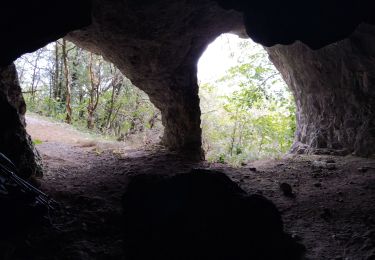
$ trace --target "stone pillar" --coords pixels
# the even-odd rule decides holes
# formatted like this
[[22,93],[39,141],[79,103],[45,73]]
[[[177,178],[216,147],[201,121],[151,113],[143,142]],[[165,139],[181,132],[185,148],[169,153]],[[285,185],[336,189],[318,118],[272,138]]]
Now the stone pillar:
[[200,111],[198,93],[196,64],[207,45],[223,32],[243,32],[243,19],[242,14],[236,11],[224,9],[214,2],[207,0],[201,1],[152,1],[94,1],[92,17],[93,23],[86,28],[69,33],[66,38],[84,48],[101,54],[108,60],[114,63],[132,82],[136,86],[148,94],[152,103],[161,111],[163,124],[165,128],[162,143],[171,150],[179,152],[190,158],[201,159],[203,155],[201,144]]
[[39,154],[32,143],[30,136],[26,133],[25,126],[26,126],[24,117],[26,110],[26,105],[22,96],[21,89],[19,85],[17,72],[13,63],[12,65],[5,67],[0,67],[0,111],[1,115],[0,132],[0,151],[11,159],[18,168],[20,175],[25,178],[32,176],[41,176],[42,174],[41,159]]
[[162,138],[162,143],[171,150],[173,150],[181,152],[192,159],[204,159],[203,151],[201,147],[200,106],[199,101],[197,79],[196,69],[191,68],[180,72],[176,71],[172,78],[164,82],[164,91],[163,96],[154,97],[152,93],[148,93],[151,99],[157,99],[159,100],[153,103],[160,109],[162,116],[162,122],[164,126],[164,134]]
[[287,46],[278,45],[267,49],[270,58],[278,69],[294,94],[297,107],[297,129],[295,143],[292,148],[292,152],[303,153],[337,153],[341,154],[354,153],[358,155],[368,156],[375,153],[375,26],[361,25],[350,37],[344,40],[327,46],[314,52],[302,43],[297,43]]
[[170,150],[178,152],[191,159],[203,159],[204,155],[201,147],[200,106],[198,93],[197,72],[194,59],[186,59],[178,69],[163,74],[158,68],[153,72],[155,76],[151,77],[138,79],[136,78],[132,80],[135,85],[147,93],[151,101],[161,112],[162,123],[164,127],[164,133],[160,143]]

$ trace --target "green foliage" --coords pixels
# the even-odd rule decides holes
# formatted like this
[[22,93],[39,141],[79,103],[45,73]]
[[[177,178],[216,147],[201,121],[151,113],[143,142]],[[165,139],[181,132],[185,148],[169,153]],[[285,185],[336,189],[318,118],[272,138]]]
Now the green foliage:
[[[157,129],[160,135],[162,128],[159,110],[155,108],[149,100],[146,94],[137,88],[112,64],[106,61],[100,56],[88,52],[76,46],[68,41],[66,47],[71,91],[72,124],[81,129],[88,127],[88,107],[93,94],[92,89],[93,83],[97,84],[98,104],[93,113],[94,125],[91,131],[121,140],[125,140],[131,135],[146,133],[150,128]],[[51,117],[60,121],[66,121],[66,105],[67,95],[65,87],[65,72],[63,66],[61,42],[57,41],[33,53],[25,55],[15,62],[18,72],[21,86],[28,111]],[[90,75],[90,65],[92,70]]]
[[264,49],[250,42],[239,46],[242,53],[251,53],[240,56],[236,66],[230,67],[225,76],[210,83],[201,84],[200,89],[202,116],[203,143],[208,161],[223,162],[238,165],[247,161],[268,157],[278,157],[289,149],[294,139],[295,123],[295,106],[293,98],[286,85],[273,65],[268,59],[267,54]]
[[42,141],[38,139],[36,139],[32,140],[32,141],[34,145],[38,145],[44,143]]

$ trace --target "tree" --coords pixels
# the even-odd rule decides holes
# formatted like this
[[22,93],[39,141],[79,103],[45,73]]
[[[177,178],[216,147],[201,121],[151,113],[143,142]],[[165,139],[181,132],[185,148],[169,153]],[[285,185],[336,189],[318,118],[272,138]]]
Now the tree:
[[52,117],[80,127],[84,126],[89,129],[121,139],[125,139],[132,135],[143,134],[149,129],[161,129],[160,118],[160,113],[150,102],[146,94],[139,90],[112,64],[105,61],[102,57],[86,51],[63,39],[61,39],[34,53],[25,55],[15,62],[19,72],[21,84],[29,111]]
[[93,129],[94,127],[94,113],[99,103],[101,78],[101,70],[102,64],[101,60],[97,59],[94,62],[94,58],[92,53],[90,53],[90,56],[88,70],[90,82],[89,95],[89,97],[87,109],[88,114],[87,119],[87,128],[89,129]]
[[62,44],[62,56],[64,68],[65,85],[66,91],[65,95],[66,113],[66,117],[65,119],[66,123],[71,124],[72,118],[71,96],[71,80],[70,69],[68,63],[68,52],[74,48],[75,47],[73,47],[68,50],[67,47],[67,43],[65,39],[63,39]]
[[[277,70],[269,60],[265,50],[249,41],[241,43],[239,47],[241,55],[237,57],[237,64],[229,69],[224,76],[210,83],[200,84],[200,91],[202,118],[203,139],[204,149],[209,160],[237,164],[247,160],[260,158],[266,156],[275,156],[287,152],[294,138],[295,120],[295,106],[292,96]],[[224,95],[221,89],[225,89]]]

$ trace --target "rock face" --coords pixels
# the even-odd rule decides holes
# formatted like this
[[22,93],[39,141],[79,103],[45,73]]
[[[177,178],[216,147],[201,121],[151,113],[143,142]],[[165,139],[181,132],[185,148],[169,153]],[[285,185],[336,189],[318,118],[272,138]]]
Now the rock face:
[[[69,33],[67,38],[80,46],[101,54],[116,65],[138,87],[146,92],[154,104],[160,109],[165,130],[163,143],[172,150],[182,151],[191,158],[202,159],[199,99],[196,72],[196,64],[201,54],[209,43],[222,33],[234,31],[242,34],[246,31],[256,41],[267,46],[278,43],[290,44],[299,39],[305,44],[297,43],[290,46],[277,46],[268,49],[271,57],[294,92],[298,108],[298,129],[294,151],[316,151],[321,148],[339,150],[343,153],[353,151],[362,155],[374,153],[373,96],[373,47],[373,28],[364,25],[348,39],[331,45],[317,51],[310,50],[307,46],[316,49],[347,37],[362,22],[375,24],[371,0],[330,1],[320,0],[309,3],[293,0],[282,1],[208,0],[197,1],[169,0],[85,0],[79,1],[67,0],[57,8],[55,4],[47,0],[31,1],[9,0],[3,2],[0,11],[0,33],[5,40],[0,52],[0,66],[7,66],[21,54],[34,50]],[[22,106],[18,106],[19,113],[8,112],[8,92],[2,105],[11,125],[2,125],[2,131],[17,135],[18,123],[14,123],[22,112]],[[9,148],[10,142],[5,134],[3,146]],[[11,89],[6,84],[3,79],[2,88]],[[29,138],[25,135],[18,140]]]
[[[216,0],[212,1],[204,1],[214,6],[218,4],[228,10],[235,10],[243,14],[247,33],[254,40],[266,46],[270,46],[278,43],[283,44],[290,44],[299,39],[312,48],[318,48],[346,37],[362,22],[375,24],[372,0],[332,0],[328,2],[324,0],[317,0],[307,3],[303,1],[291,0],[275,0],[253,1],[243,0]],[[184,15],[185,9],[188,13],[192,6],[202,6],[201,1],[167,0],[105,0],[101,1],[95,0],[66,0],[57,7],[55,3],[48,0],[29,1],[17,0],[3,0],[0,12],[0,33],[3,39],[0,55],[0,66],[8,65],[23,53],[34,51],[51,41],[58,39],[70,31],[81,28],[90,24],[92,11],[97,12],[97,8],[92,10],[92,3],[97,6],[99,2],[113,2],[110,4],[100,3],[102,7],[107,8],[111,6],[126,8],[122,10],[123,16],[113,17],[113,25],[122,20],[129,21],[129,12],[135,5],[138,11],[147,6],[148,11],[144,13],[139,25],[145,23],[152,16],[159,17],[166,22],[170,17]],[[164,7],[168,5],[180,6],[177,12],[167,13]],[[221,23],[225,22],[228,17],[222,16]],[[148,34],[153,27],[143,33]],[[110,13],[110,10],[104,10],[103,13]],[[17,19],[13,18],[17,15]]]
[[26,105],[22,96],[20,85],[19,87],[17,72],[15,67],[12,63],[12,65],[0,68],[0,109],[2,116],[2,122],[0,125],[0,151],[12,160],[18,168],[20,175],[25,178],[32,176],[39,176],[42,174],[41,159],[33,145],[30,136],[26,133],[25,126],[25,120],[24,115],[26,111]]
[[336,0],[332,0],[328,2],[324,0],[317,0],[309,2],[294,0],[274,1],[270,0],[260,1],[236,0],[215,0],[226,8],[232,8],[243,13],[247,34],[255,41],[269,47],[278,44],[291,44],[296,40],[303,42],[311,48],[316,49],[323,47],[328,44],[344,39],[354,31],[358,24],[363,22],[375,24],[375,16],[373,15],[374,3],[370,0],[348,0],[344,1]]
[[297,125],[296,142],[291,151],[300,152],[306,152],[321,153],[337,151],[344,154],[351,152],[366,156],[375,153],[375,30],[375,26],[361,25],[348,39],[332,44],[314,52],[302,43],[285,46],[278,45],[267,49],[271,59],[293,92],[297,106]]
[[157,259],[171,260],[206,259],[238,260],[243,259],[277,259],[286,260],[301,259],[304,250],[303,246],[292,240],[290,236],[283,232],[283,226],[280,214],[273,203],[259,195],[248,195],[223,173],[197,169],[190,172],[172,177],[149,175],[141,175],[133,177],[123,198],[124,212],[124,227],[126,259],[136,260]]
[[182,151],[192,157],[202,158],[201,141],[200,114],[196,67],[197,61],[207,45],[223,32],[238,31],[243,29],[242,15],[234,11],[227,11],[218,6],[215,2],[205,0],[200,2],[162,1],[152,4],[148,1],[93,1],[93,24],[81,30],[70,33],[68,39],[85,48],[99,53],[112,62],[138,87],[147,93],[154,104],[162,112],[162,122],[165,128],[163,143],[172,150]]

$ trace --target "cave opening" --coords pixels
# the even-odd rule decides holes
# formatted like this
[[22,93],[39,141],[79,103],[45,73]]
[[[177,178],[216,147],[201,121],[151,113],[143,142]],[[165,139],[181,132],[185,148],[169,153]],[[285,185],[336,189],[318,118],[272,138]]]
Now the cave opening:
[[[85,50],[74,44],[64,39],[60,39],[32,53],[25,54],[15,61],[18,74],[18,79],[27,108],[26,118],[28,131],[32,136],[35,145],[39,145],[44,142],[59,141],[85,146],[93,146],[97,153],[104,149],[111,149],[111,140],[113,148],[121,148],[121,144],[115,141],[123,142],[123,149],[132,149],[157,144],[163,132],[160,112],[150,101],[148,95],[133,85],[130,80],[119,71],[114,64],[107,61],[101,56]],[[43,116],[61,123],[61,131],[57,130],[59,125],[53,126],[53,122],[44,122]]]
[[296,126],[295,114],[296,108],[293,95],[279,72],[271,62],[265,49],[248,38],[242,38],[233,34],[222,34],[213,41],[202,55],[198,63],[198,79],[201,114],[202,144],[207,160],[211,162],[228,163],[234,165],[245,165],[249,162],[259,159],[278,158],[288,152],[293,144]]
[[[374,175],[375,163],[373,157],[375,149],[374,111],[374,19],[368,4],[356,1],[336,2],[327,5],[326,1],[317,1],[307,7],[294,1],[249,3],[242,1],[79,1],[68,1],[59,8],[47,1],[29,2],[11,1],[12,8],[2,8],[1,24],[6,47],[1,49],[0,88],[0,108],[6,124],[0,124],[0,148],[10,154],[27,178],[35,173],[35,163],[32,146],[22,124],[25,107],[19,92],[14,66],[10,64],[18,55],[71,32],[65,37],[88,49],[102,53],[123,71],[128,71],[130,80],[144,90],[163,115],[163,124],[167,127],[162,140],[167,148],[178,153],[172,154],[137,152],[123,158],[113,153],[105,158],[101,152],[79,153],[72,149],[64,159],[52,156],[64,151],[65,146],[53,146],[54,152],[45,156],[50,162],[41,184],[43,190],[65,205],[52,226],[44,227],[24,237],[14,233],[13,226],[4,220],[15,242],[0,234],[0,253],[11,259],[122,259],[126,253],[121,228],[124,223],[121,200],[129,178],[140,175],[140,187],[133,190],[134,206],[139,209],[125,224],[134,231],[133,248],[142,253],[169,252],[171,245],[180,252],[191,251],[191,247],[178,250],[184,244],[168,235],[170,244],[148,234],[149,229],[138,220],[154,221],[147,212],[155,210],[155,198],[166,205],[159,216],[161,231],[165,225],[172,224],[171,234],[181,234],[181,228],[189,234],[188,241],[205,246],[205,228],[197,240],[194,231],[202,222],[191,227],[163,218],[177,202],[164,187],[186,200],[186,183],[192,184],[218,203],[213,205],[198,195],[198,206],[207,211],[207,221],[219,225],[226,224],[230,235],[225,237],[231,246],[222,242],[209,246],[223,259],[234,259],[221,255],[218,249],[249,252],[249,235],[254,235],[252,228],[263,227],[247,219],[255,216],[251,210],[246,214],[231,215],[233,202],[242,209],[242,200],[229,200],[223,209],[221,197],[217,197],[207,188],[215,178],[208,178],[206,183],[166,178],[167,184],[156,188],[159,195],[155,197],[142,178],[142,174],[148,176],[152,182],[171,174],[185,173],[193,168],[207,168],[211,177],[214,169],[226,174],[227,189],[234,186],[247,193],[272,199],[279,212],[275,215],[279,222],[282,215],[283,228],[292,238],[306,245],[308,259],[372,259],[374,255]],[[200,158],[201,135],[196,63],[204,47],[221,32],[242,30],[245,23],[248,35],[267,46],[266,50],[296,97],[297,115],[296,139],[289,157],[278,160],[260,161],[238,168],[222,165],[181,161],[181,152]],[[195,211],[185,207],[187,220],[200,220],[202,211]],[[136,195],[146,189],[146,212]],[[142,242],[151,237],[159,243],[144,248]],[[244,238],[232,234],[233,223]],[[146,237],[139,236],[138,228],[145,228]],[[264,253],[273,251],[266,240]],[[20,220],[28,220],[21,207]],[[192,171],[191,176],[204,178],[205,174],[198,175]],[[222,211],[225,220],[216,222]],[[212,207],[220,210],[212,216]],[[50,175],[47,171],[56,171],[58,175]],[[13,221],[16,227],[24,221]],[[195,196],[189,187],[187,194]],[[212,225],[213,235],[218,230]],[[267,208],[262,205],[258,213]],[[201,255],[196,255],[195,259],[202,259]]]

